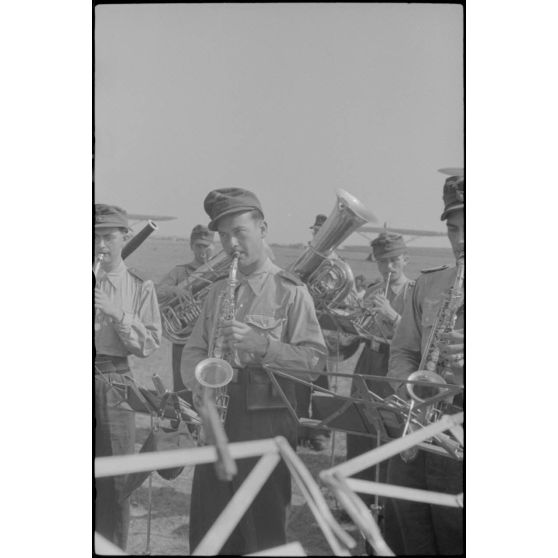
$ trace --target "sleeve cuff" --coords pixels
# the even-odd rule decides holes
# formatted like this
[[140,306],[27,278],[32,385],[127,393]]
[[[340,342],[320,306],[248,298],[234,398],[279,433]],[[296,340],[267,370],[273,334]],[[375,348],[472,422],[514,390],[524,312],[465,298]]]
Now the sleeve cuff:
[[114,325],[119,329],[123,330],[127,330],[131,328],[133,317],[131,313],[123,312],[123,316],[121,320],[114,320]]
[[268,337],[268,345],[267,350],[265,354],[262,359],[262,363],[268,363],[272,362],[276,360],[280,352],[280,348],[281,342],[277,340]]

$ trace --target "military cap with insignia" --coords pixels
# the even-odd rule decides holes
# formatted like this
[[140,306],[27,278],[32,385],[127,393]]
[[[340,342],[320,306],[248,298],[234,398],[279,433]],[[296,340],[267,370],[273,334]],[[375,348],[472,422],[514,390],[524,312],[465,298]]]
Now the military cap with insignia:
[[394,233],[384,232],[371,242],[371,246],[373,251],[373,256],[375,260],[385,259],[399,256],[407,253],[407,248],[403,238],[401,235]]
[[441,216],[441,220],[447,219],[449,213],[457,210],[461,210],[464,208],[465,198],[465,186],[464,169],[458,168],[453,168],[449,169],[439,169],[439,172],[450,176],[446,179],[443,191],[444,211]]
[[108,228],[124,228],[129,230],[127,214],[125,210],[117,206],[102,204],[95,204],[95,229]]
[[327,216],[323,214],[319,214],[317,215],[316,216],[315,221],[313,225],[309,227],[311,229],[320,228],[324,223],[327,219]]
[[192,230],[190,237],[190,242],[199,241],[201,240],[207,242],[207,244],[214,242],[215,233],[209,230],[206,226],[200,225],[196,225]]
[[242,213],[258,209],[263,215],[263,211],[260,203],[257,197],[250,191],[240,188],[224,188],[211,191],[206,197],[204,201],[204,208],[211,220],[208,226],[209,230],[213,231],[217,231],[217,223],[222,217],[236,213]]

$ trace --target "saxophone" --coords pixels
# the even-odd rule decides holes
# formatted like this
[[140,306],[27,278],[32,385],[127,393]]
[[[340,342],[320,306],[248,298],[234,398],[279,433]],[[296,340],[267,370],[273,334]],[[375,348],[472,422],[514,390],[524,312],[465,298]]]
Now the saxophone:
[[[416,425],[416,419],[411,423],[415,403],[422,403],[432,397],[440,395],[445,391],[444,387],[451,372],[449,363],[440,362],[440,347],[442,336],[453,331],[457,317],[457,313],[463,302],[463,294],[462,289],[464,278],[464,253],[461,253],[457,260],[456,275],[453,285],[446,293],[438,312],[427,342],[418,370],[409,375],[408,380],[433,383],[433,386],[421,386],[407,383],[406,388],[411,400],[409,407],[409,411],[403,434],[403,437],[409,429],[414,429]],[[421,413],[419,421],[421,425],[425,426],[439,419],[443,413],[444,399],[426,407]],[[402,459],[406,462],[412,461],[418,453],[418,448],[415,446],[401,453]],[[455,453],[459,453],[459,448],[451,447],[451,440],[444,438],[444,445],[449,444],[448,448]],[[440,373],[436,373],[436,369],[440,369]]]
[[209,342],[208,357],[197,364],[194,371],[196,380],[203,386],[212,390],[215,397],[215,403],[221,423],[225,422],[229,403],[228,386],[234,375],[232,364],[238,365],[238,356],[236,350],[232,350],[224,346],[224,338],[222,334],[222,322],[234,319],[235,313],[235,291],[238,283],[237,276],[239,252],[234,251],[225,290],[220,294],[217,306],[219,310],[216,318],[213,323],[212,333]]

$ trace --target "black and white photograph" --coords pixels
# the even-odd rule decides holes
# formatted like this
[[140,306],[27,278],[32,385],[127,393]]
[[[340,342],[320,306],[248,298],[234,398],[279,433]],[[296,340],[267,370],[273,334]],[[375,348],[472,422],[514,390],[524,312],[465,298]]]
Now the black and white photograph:
[[465,173],[464,6],[458,3],[97,4],[94,9],[94,381],[94,545],[96,554],[215,555],[460,555],[464,553]]
[[[5,2],[0,20],[2,64],[2,295],[2,556],[154,555],[354,556],[383,555],[552,556],[555,546],[555,344],[553,280],[556,230],[554,172],[558,110],[556,7],[553,1],[468,0],[462,3],[280,3],[84,2]],[[465,172],[471,196],[465,212]]]

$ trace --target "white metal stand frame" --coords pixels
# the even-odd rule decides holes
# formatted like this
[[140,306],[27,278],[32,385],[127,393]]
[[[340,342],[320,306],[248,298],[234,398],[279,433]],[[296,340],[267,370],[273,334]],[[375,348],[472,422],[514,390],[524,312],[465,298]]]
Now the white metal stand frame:
[[461,425],[464,419],[464,412],[450,416],[446,415],[436,422],[401,438],[392,441],[320,473],[321,480],[329,486],[368,542],[372,545],[377,555],[388,556],[394,555],[383,538],[373,515],[356,492],[453,507],[463,507],[463,493],[455,495],[397,486],[383,483],[350,478],[350,476],[396,455],[443,431],[450,430],[463,444],[463,431]]
[[[318,486],[300,459],[292,449],[284,437],[235,443],[228,444],[232,458],[237,459],[262,456],[191,555],[214,555],[218,553],[278,463],[283,459],[305,498],[334,555],[339,556],[351,556],[350,549],[355,547],[357,543],[335,520]],[[196,465],[216,462],[219,458],[215,446],[204,447],[120,456],[101,457],[95,459],[95,474],[96,478],[189,465]]]

